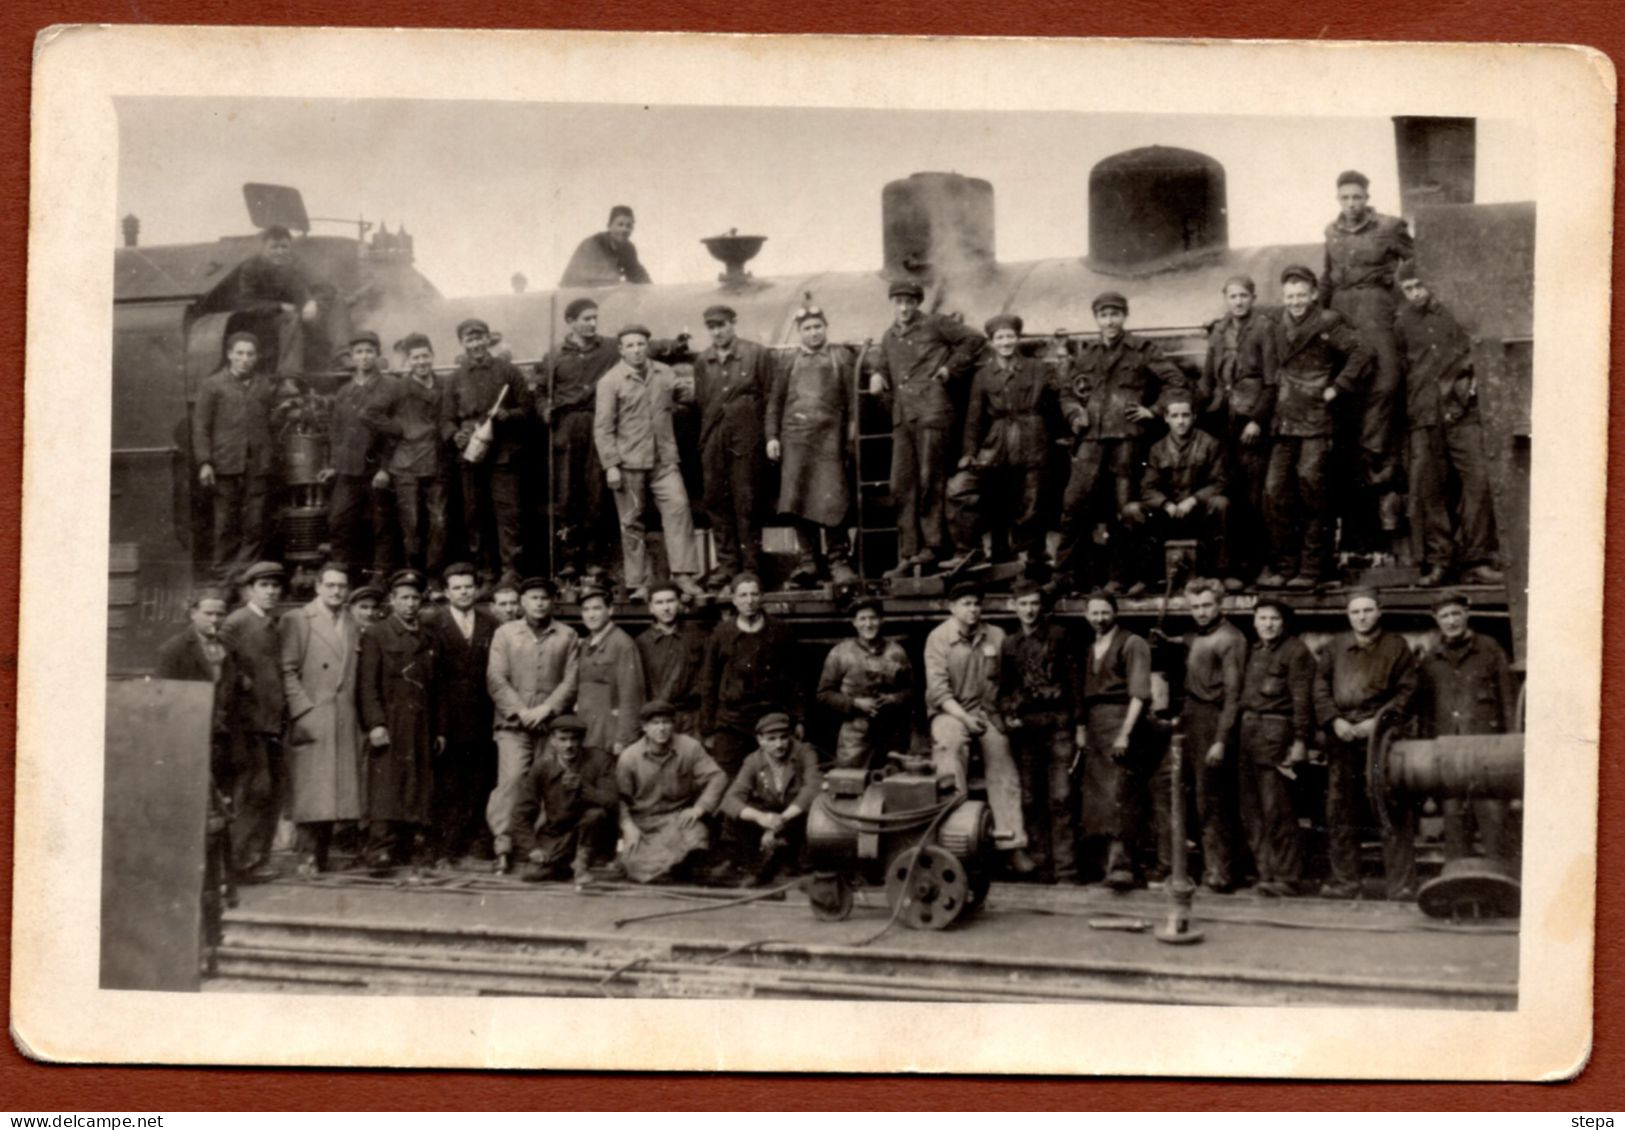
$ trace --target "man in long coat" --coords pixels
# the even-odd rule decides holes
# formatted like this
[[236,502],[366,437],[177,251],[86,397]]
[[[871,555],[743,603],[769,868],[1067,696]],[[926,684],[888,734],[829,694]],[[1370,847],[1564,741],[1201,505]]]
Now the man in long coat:
[[[859,578],[849,563],[850,545],[845,523],[853,492],[847,474],[847,453],[852,439],[856,362],[850,350],[827,343],[827,321],[821,309],[809,304],[796,311],[796,326],[802,342],[794,352],[778,360],[767,405],[766,452],[769,459],[781,464],[780,491],[776,510],[794,518],[800,555],[790,583],[800,586],[815,585],[827,559],[832,582],[838,586],[853,584]],[[820,537],[827,539],[827,547],[820,548]]]
[[332,563],[320,570],[316,598],[300,609],[283,616],[279,623],[283,679],[290,720],[286,750],[289,785],[289,815],[299,829],[300,874],[309,876],[326,870],[334,821],[357,821],[363,816],[360,787],[360,725],[355,694],[360,632],[345,608],[350,585],[345,568]]
[[436,766],[433,804],[437,862],[450,862],[471,851],[487,859],[491,858],[490,837],[484,822],[484,805],[496,781],[496,758],[493,738],[492,705],[487,683],[489,652],[499,622],[477,606],[477,566],[463,561],[447,567],[443,576],[448,605],[425,624],[437,640],[440,714],[448,747]]
[[268,860],[276,830],[284,783],[283,734],[286,704],[275,610],[284,589],[285,572],[276,562],[259,562],[243,574],[244,604],[226,618],[218,635],[226,650],[215,700],[215,728],[228,752],[229,780],[221,784],[230,794],[235,818],[231,826],[232,858],[239,882],[261,881],[277,877]]
[[694,394],[701,412],[700,447],[704,487],[704,503],[716,546],[717,564],[710,587],[720,590],[737,571],[760,572],[761,531],[758,492],[764,476],[763,411],[772,378],[770,351],[758,343],[737,337],[735,310],[725,305],[711,305],[702,314],[713,343],[694,360]]
[[390,579],[391,616],[367,629],[362,638],[359,689],[360,720],[367,733],[365,808],[369,821],[367,856],[370,868],[383,871],[410,858],[417,832],[429,823],[434,759],[446,746],[438,710],[436,640],[417,619],[426,581],[416,570],[401,570]]

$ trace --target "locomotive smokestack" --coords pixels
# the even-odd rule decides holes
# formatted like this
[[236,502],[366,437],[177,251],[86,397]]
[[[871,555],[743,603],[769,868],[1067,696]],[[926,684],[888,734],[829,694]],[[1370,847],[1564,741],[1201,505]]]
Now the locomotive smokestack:
[[1430,204],[1466,204],[1475,201],[1476,119],[1466,118],[1397,116],[1393,118],[1401,198],[1402,215],[1411,220],[1419,206]]
[[1181,148],[1150,146],[1123,152],[1099,161],[1091,171],[1089,182],[1089,266],[1105,273],[1146,273],[1175,265],[1191,256],[1224,250],[1229,244],[1224,166],[1204,154]]
[[933,276],[991,267],[995,261],[994,191],[989,181],[953,173],[923,172],[886,184],[882,196],[884,268],[888,277],[918,275]]
[[126,215],[121,222],[124,246],[128,248],[137,247],[140,228],[140,222],[137,216],[132,213]]
[[748,285],[752,277],[746,266],[760,251],[767,237],[752,235],[739,235],[736,228],[731,228],[726,234],[706,238],[701,241],[713,258],[724,264],[725,272],[718,276],[718,281],[728,288],[740,288]]

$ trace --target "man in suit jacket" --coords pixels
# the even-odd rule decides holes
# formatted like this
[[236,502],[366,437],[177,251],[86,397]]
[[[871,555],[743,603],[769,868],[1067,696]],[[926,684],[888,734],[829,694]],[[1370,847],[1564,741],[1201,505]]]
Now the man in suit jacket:
[[496,783],[496,764],[492,733],[492,707],[487,685],[489,650],[499,621],[475,605],[479,592],[476,565],[464,561],[449,566],[442,575],[449,604],[425,624],[438,641],[441,715],[447,744],[435,767],[435,790],[431,821],[437,866],[467,854],[491,858],[490,838],[483,819],[484,801]]
[[217,590],[201,590],[188,605],[190,626],[164,642],[158,651],[157,678],[217,683],[226,650],[219,638],[219,628],[226,615],[226,601]]
[[298,827],[301,875],[311,876],[326,869],[334,822],[362,819],[360,726],[355,699],[360,629],[346,609],[349,586],[346,568],[335,563],[324,566],[318,577],[316,598],[302,608],[284,615],[279,624],[284,685],[290,719],[286,750],[289,785],[289,815]]
[[230,780],[228,786],[235,816],[231,831],[233,863],[240,882],[255,882],[277,877],[268,860],[281,805],[284,773],[282,739],[285,710],[285,694],[275,610],[283,591],[286,576],[280,564],[262,561],[250,567],[243,576],[244,604],[225,619],[219,635],[227,650],[216,700],[216,730],[223,732],[229,752]]
[[197,468],[197,486],[212,494],[213,524],[213,562],[218,579],[224,583],[232,572],[256,561],[264,546],[274,458],[271,417],[277,394],[277,378],[256,372],[259,355],[257,338],[251,333],[233,333],[227,341],[227,363],[201,383],[192,415],[192,449]]

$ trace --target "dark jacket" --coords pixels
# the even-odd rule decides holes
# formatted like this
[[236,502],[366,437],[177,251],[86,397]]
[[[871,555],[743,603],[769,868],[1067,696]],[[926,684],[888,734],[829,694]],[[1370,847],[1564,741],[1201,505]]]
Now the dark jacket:
[[[583,747],[578,752],[573,766],[566,767],[550,748],[545,748],[538,754],[520,787],[513,815],[515,846],[521,855],[527,854],[539,831],[543,838],[562,836],[574,829],[589,810],[595,808],[614,815],[620,801],[615,773],[616,759],[601,749]],[[539,816],[542,821],[540,829],[535,828]]]
[[330,463],[338,474],[350,476],[371,476],[383,468],[383,458],[387,450],[386,438],[368,424],[367,415],[374,402],[392,394],[392,384],[397,378],[384,374],[376,374],[364,389],[353,380],[346,383],[334,395],[330,412]]
[[210,464],[217,475],[271,475],[275,453],[271,425],[271,419],[277,396],[278,380],[273,376],[255,373],[244,380],[233,376],[227,368],[222,368],[204,380],[199,390],[192,417],[192,452],[196,465]]
[[162,679],[215,682],[216,670],[206,654],[204,641],[195,628],[189,627],[165,641],[159,648],[156,677]]
[[1265,373],[1274,368],[1273,339],[1268,330],[1271,317],[1256,307],[1244,320],[1228,313],[1210,326],[1203,373],[1198,383],[1199,411],[1231,419],[1240,418],[1266,424],[1273,404],[1273,389],[1266,389]]
[[1316,719],[1325,728],[1339,716],[1352,723],[1371,718],[1388,709],[1404,713],[1408,711],[1418,684],[1417,665],[1414,654],[1402,636],[1380,629],[1369,643],[1361,645],[1352,631],[1341,633],[1329,642],[1320,658],[1316,683]]
[[409,374],[389,378],[366,403],[362,411],[362,420],[377,436],[381,466],[393,473],[435,477],[442,472],[440,414],[445,382],[437,374],[426,387]]
[[629,240],[621,244],[616,244],[607,231],[600,231],[584,239],[575,250],[563,274],[560,285],[566,287],[595,286],[611,286],[623,282],[635,284],[649,284],[652,280],[640,261],[634,244]]
[[1076,345],[1057,371],[1061,410],[1069,428],[1078,420],[1087,420],[1078,437],[1087,440],[1139,439],[1145,432],[1145,423],[1129,420],[1125,413],[1131,405],[1160,410],[1168,392],[1188,389],[1189,381],[1181,368],[1163,356],[1157,344],[1126,332],[1108,347],[1098,336]]
[[1062,624],[1041,621],[1029,635],[1019,625],[1008,632],[1001,646],[999,713],[1010,718],[1028,718],[1039,715],[1050,716],[1058,723],[1070,724],[1076,721],[1082,690],[1083,676],[1074,639]]
[[1457,423],[1473,408],[1471,340],[1453,316],[1432,297],[1421,309],[1406,301],[1399,309],[1394,322],[1395,338],[1405,365],[1407,424],[1411,429]]
[[276,616],[258,614],[246,605],[230,613],[221,626],[220,637],[231,660],[230,667],[235,676],[232,686],[223,686],[220,698],[227,703],[226,715],[233,727],[252,733],[282,735],[284,721],[285,696],[281,662],[281,644]]
[[[983,346],[985,338],[963,324],[943,315],[921,313],[903,330],[894,323],[887,328],[881,340],[875,370],[885,379],[890,393],[894,428],[906,423],[947,429],[953,425],[954,413],[948,385],[967,377]],[[934,375],[946,365],[947,380],[940,380]]]
[[1272,434],[1289,437],[1327,437],[1333,433],[1333,414],[1323,395],[1326,388],[1335,385],[1344,395],[1361,389],[1372,354],[1358,332],[1337,312],[1312,307],[1300,323],[1285,312],[1271,322],[1269,332],[1273,340],[1265,347],[1274,351],[1275,369],[1265,375],[1274,392]]
[[1322,305],[1331,306],[1340,293],[1363,290],[1378,292],[1372,296],[1378,303],[1395,301],[1395,274],[1401,263],[1414,257],[1414,244],[1405,220],[1370,210],[1359,225],[1349,228],[1340,216],[1325,227],[1325,263],[1319,282],[1319,295]]
[[1243,674],[1240,705],[1244,721],[1247,714],[1280,717],[1290,722],[1290,739],[1312,744],[1315,724],[1314,695],[1316,668],[1314,657],[1302,640],[1294,636],[1282,636],[1270,642],[1255,641],[1249,649]]
[[774,781],[767,754],[758,749],[748,755],[722,798],[720,811],[738,820],[746,806],[768,813],[781,813],[793,804],[806,814],[823,785],[816,750],[806,742],[792,740],[788,758],[788,772],[781,788]]
[[427,823],[432,799],[434,739],[443,734],[439,713],[436,636],[423,625],[412,631],[393,615],[363,632],[357,693],[360,717],[364,734],[382,725],[389,731],[389,746],[375,749],[364,737],[365,810],[371,820]]
[[310,288],[303,269],[294,261],[279,266],[261,254],[257,254],[242,263],[237,272],[237,299],[234,309],[258,313],[278,313],[284,303],[301,308],[310,298]]
[[537,413],[548,413],[547,397],[551,386],[551,420],[555,421],[561,416],[572,411],[593,412],[595,404],[597,380],[620,360],[616,339],[600,335],[584,346],[567,338],[544,358],[535,392]]
[[437,642],[440,715],[445,737],[452,746],[490,742],[492,730],[492,706],[487,687],[488,658],[492,639],[499,624],[486,612],[475,609],[473,639],[466,638],[448,610],[443,610],[425,624]]
[[1516,697],[1512,677],[1504,652],[1494,640],[1470,631],[1464,639],[1452,645],[1440,638],[1426,652],[1420,666],[1420,684],[1414,711],[1424,737],[1463,734],[1499,734],[1513,730]]
[[765,445],[763,423],[766,400],[773,383],[772,353],[757,342],[736,339],[725,363],[714,346],[697,355],[693,364],[695,397],[701,412],[700,445],[705,453],[719,446],[730,456],[759,459]]
[[645,701],[662,700],[669,702],[680,714],[697,714],[701,707],[701,683],[705,666],[706,635],[692,622],[679,622],[672,634],[664,633],[651,624],[636,639],[646,682]]
[[750,729],[766,713],[784,710],[795,720],[801,717],[799,670],[795,660],[795,643],[786,625],[772,617],[764,617],[766,623],[755,633],[740,632],[736,619],[728,619],[714,630],[708,643],[702,685],[702,732],[708,734],[719,728]]
[[509,390],[495,419],[493,444],[484,461],[488,466],[512,463],[522,449],[525,432],[525,422],[533,410],[531,395],[519,369],[509,361],[488,353],[483,360],[464,359],[447,382],[441,412],[442,435],[451,439],[459,452],[465,448],[474,431],[485,419],[495,404],[504,385]]
[[1006,368],[995,358],[986,359],[977,369],[972,382],[963,437],[962,456],[973,458],[981,466],[993,467],[1038,468],[1047,463],[1051,442],[1060,422],[1058,400],[1043,362],[1016,354]]
[[1141,488],[1141,502],[1153,509],[1160,509],[1168,502],[1181,502],[1193,496],[1205,503],[1213,497],[1226,494],[1227,480],[1225,454],[1219,442],[1204,431],[1193,429],[1182,444],[1170,433],[1154,444],[1149,451]]

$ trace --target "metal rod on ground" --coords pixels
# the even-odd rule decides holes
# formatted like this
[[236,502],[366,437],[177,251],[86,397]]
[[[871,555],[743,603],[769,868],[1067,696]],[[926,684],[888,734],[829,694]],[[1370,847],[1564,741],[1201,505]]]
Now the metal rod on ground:
[[1176,729],[1171,738],[1168,756],[1172,770],[1170,818],[1171,829],[1172,867],[1168,881],[1169,907],[1167,920],[1154,932],[1158,941],[1171,944],[1187,944],[1202,941],[1202,932],[1192,927],[1189,919],[1194,889],[1187,873],[1187,860],[1183,776],[1183,733]]

